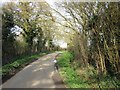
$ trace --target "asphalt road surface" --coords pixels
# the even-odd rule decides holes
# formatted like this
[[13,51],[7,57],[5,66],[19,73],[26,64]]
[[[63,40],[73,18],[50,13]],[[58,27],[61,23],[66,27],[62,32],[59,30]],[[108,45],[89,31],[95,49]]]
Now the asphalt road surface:
[[54,67],[54,63],[53,60],[58,53],[51,53],[53,54],[49,54],[44,56],[40,58],[36,61],[32,63],[27,66],[22,70],[19,72],[14,76],[10,79],[5,82],[2,86],[2,88],[65,88],[65,87],[59,74],[58,71],[56,71]]

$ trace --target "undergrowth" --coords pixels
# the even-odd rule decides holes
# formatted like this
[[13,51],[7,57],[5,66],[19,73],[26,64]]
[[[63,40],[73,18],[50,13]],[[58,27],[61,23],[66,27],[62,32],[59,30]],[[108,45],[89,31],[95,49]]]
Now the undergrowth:
[[58,59],[59,70],[60,74],[63,79],[64,82],[68,88],[98,88],[102,89],[107,88],[120,88],[120,81],[115,78],[116,77],[111,77],[108,75],[103,75],[101,78],[98,74],[96,69],[91,66],[87,67],[80,67],[78,63],[74,63],[70,62],[73,61],[73,55],[69,52],[65,51],[67,52],[64,52],[60,55],[58,56],[57,61]]
[[32,60],[36,60],[37,59],[41,56],[45,55],[47,53],[38,53],[40,54],[36,54],[31,56],[27,56],[23,58],[17,59],[13,62],[5,65],[0,68],[0,74],[3,75],[8,75],[14,70],[19,68],[23,66]]

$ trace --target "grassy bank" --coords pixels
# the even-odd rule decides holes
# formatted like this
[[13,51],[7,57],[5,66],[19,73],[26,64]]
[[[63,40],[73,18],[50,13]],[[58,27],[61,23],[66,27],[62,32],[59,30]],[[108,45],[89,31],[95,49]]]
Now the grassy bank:
[[79,64],[77,63],[72,63],[71,61],[73,60],[73,56],[72,54],[68,52],[65,52],[63,53],[57,58],[59,67],[59,71],[61,76],[62,77],[64,82],[68,88],[117,88],[119,87],[120,89],[120,81],[118,81],[115,77],[111,77],[108,75],[104,75],[103,77],[99,77],[99,74],[98,76],[97,72],[92,66],[90,67],[85,68],[79,67]]
[[32,62],[36,60],[40,57],[46,54],[49,54],[47,53],[38,53],[40,54],[29,55],[21,58],[19,57],[18,59],[14,60],[14,62],[7,64],[1,67],[3,68],[0,68],[0,74],[2,74],[2,76],[10,75],[15,73],[17,69],[17,71],[18,71],[25,66]]

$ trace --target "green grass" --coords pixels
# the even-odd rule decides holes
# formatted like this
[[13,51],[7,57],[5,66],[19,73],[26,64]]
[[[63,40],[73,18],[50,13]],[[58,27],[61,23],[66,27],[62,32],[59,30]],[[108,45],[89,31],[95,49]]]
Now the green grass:
[[110,77],[109,75],[105,74],[104,73],[101,77],[97,72],[97,70],[96,70],[91,66],[90,66],[86,68],[85,67],[83,68],[79,68],[75,71],[80,75],[78,76],[82,78],[80,79],[85,81],[85,83],[87,83],[90,87],[91,88],[100,88],[98,87],[103,88],[119,88],[120,86],[120,81],[118,80],[114,77]]
[[41,56],[45,55],[47,53],[38,53],[40,54],[31,55],[33,56],[28,56],[21,58],[17,59],[13,62],[9,64],[7,64],[1,67],[3,68],[0,68],[0,74],[5,75],[7,75],[11,73],[11,71],[15,70],[15,69],[19,68],[24,65],[28,63],[30,61],[34,59],[34,60],[40,57]]
[[[79,67],[78,63],[71,63],[69,62],[73,59],[73,55],[69,52],[65,51],[67,52],[64,52],[57,58],[59,67],[59,71],[61,76],[62,77],[64,82],[68,88],[100,88],[98,87],[103,88],[120,88],[120,81],[114,78],[115,77],[109,77],[111,76],[107,75],[102,76],[99,80],[99,75],[98,75],[96,70],[91,66],[89,67],[85,67],[83,68]],[[80,68],[75,68],[78,67]]]
[[80,80],[80,78],[77,73],[74,69],[74,67],[73,69],[70,63],[70,62],[73,58],[73,55],[71,53],[67,52],[63,52],[62,55],[61,54],[59,58],[58,56],[58,64],[60,68],[59,67],[60,73],[60,74],[63,78],[64,81],[67,86],[67,87],[72,88],[81,88],[85,86],[88,87],[88,85],[83,83],[85,81]]

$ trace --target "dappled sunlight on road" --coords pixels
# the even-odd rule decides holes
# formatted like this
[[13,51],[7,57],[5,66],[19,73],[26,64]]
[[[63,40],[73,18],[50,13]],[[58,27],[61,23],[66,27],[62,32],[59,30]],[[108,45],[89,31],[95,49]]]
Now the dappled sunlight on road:
[[39,71],[43,69],[44,68],[40,68],[33,70],[33,72]]
[[43,70],[50,67],[50,64],[44,64],[42,65],[36,66],[36,68],[32,71],[34,72],[38,71]]
[[36,86],[36,85],[40,84],[40,81],[33,81],[32,84],[33,82],[32,86]]
[[52,77],[54,75],[55,71],[52,71],[49,75],[49,77]]
[[50,80],[46,79],[42,79],[44,80],[37,80],[33,81],[30,83],[28,84],[31,84],[31,87],[38,87],[38,85],[39,85],[43,86],[40,88],[43,88],[52,87],[50,88],[54,87],[52,88],[56,87],[52,85],[53,82],[49,79]]
[[[57,72],[55,72],[53,60],[57,54],[53,53],[54,54],[49,54],[40,58],[36,61],[27,66],[21,71],[18,73],[13,77],[9,80],[3,84],[3,88],[54,88],[59,86],[56,86],[53,78]],[[59,87],[61,87],[60,84]]]

